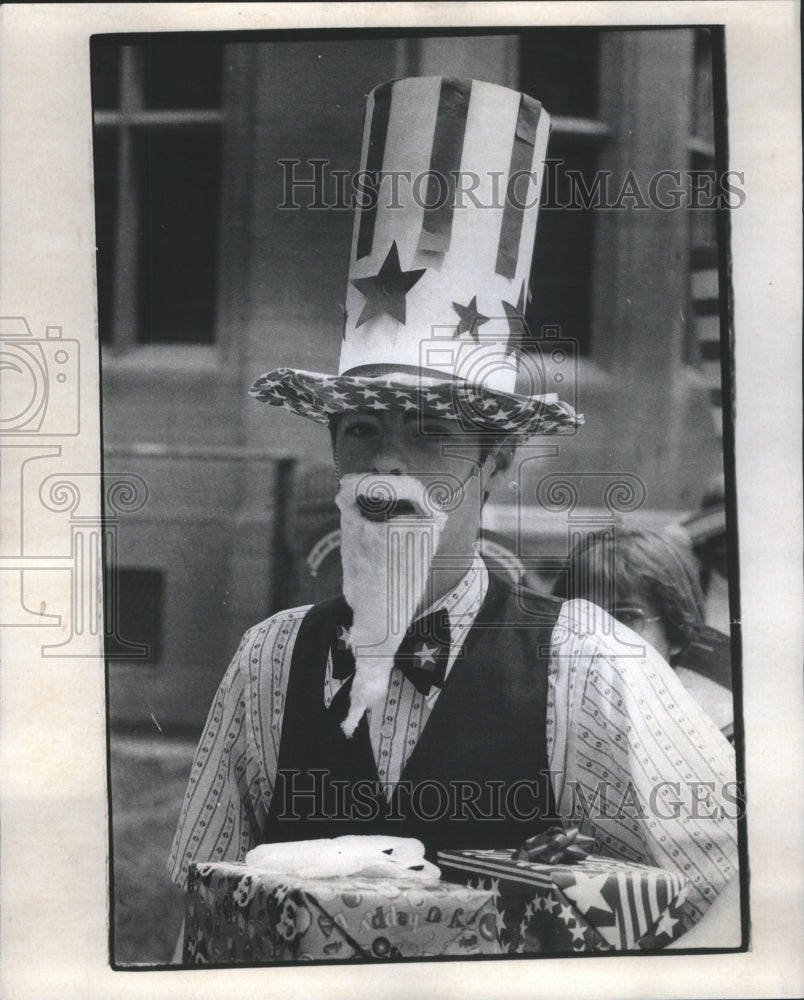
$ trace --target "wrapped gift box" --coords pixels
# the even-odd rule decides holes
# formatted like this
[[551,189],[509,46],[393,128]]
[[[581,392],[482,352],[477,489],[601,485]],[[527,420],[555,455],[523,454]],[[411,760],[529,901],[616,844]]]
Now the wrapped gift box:
[[498,915],[489,891],[433,880],[426,881],[352,877],[292,879],[234,863],[209,863],[190,866],[185,916],[184,963],[254,963],[276,961],[329,960],[362,958],[379,959],[450,955],[500,954]]
[[500,916],[500,940],[504,951],[516,953],[601,951],[662,948],[681,934],[686,927],[681,913],[689,882],[683,876],[650,867],[593,856],[570,864],[547,864],[513,859],[514,850],[467,850],[438,852],[438,863],[445,878],[455,879],[474,888],[491,891]]

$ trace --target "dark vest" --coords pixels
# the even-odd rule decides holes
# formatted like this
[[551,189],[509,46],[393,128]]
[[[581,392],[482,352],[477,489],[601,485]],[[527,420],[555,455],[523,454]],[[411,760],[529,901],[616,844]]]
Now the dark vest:
[[326,709],[323,696],[327,656],[338,626],[350,622],[350,610],[342,596],[313,607],[301,623],[292,656],[279,752],[277,780],[264,834],[265,842],[309,839],[350,834],[384,834],[422,839],[431,858],[438,849],[516,846],[555,821],[555,809],[549,777],[545,737],[548,661],[553,628],[562,602],[521,589],[517,592],[491,573],[486,598],[402,773],[390,802],[382,795],[365,715],[351,740],[339,729],[348,709],[351,679],[344,684]]

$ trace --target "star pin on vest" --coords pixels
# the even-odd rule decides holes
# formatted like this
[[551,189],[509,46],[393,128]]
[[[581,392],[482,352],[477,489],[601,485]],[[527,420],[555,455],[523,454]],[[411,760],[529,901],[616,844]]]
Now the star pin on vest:
[[367,99],[360,175],[365,181],[354,226],[339,373],[327,374],[281,368],[262,375],[249,392],[257,399],[326,424],[331,415],[348,411],[409,410],[459,420],[468,429],[547,434],[578,426],[584,421],[569,405],[543,393],[544,381],[539,359],[527,352],[528,333],[523,316],[532,257],[550,118],[538,101],[507,88],[483,82],[439,77],[419,77],[387,82],[374,89]]

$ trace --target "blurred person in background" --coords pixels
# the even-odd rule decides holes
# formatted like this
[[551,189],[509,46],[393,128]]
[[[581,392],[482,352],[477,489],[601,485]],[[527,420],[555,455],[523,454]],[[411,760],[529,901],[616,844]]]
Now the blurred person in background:
[[612,532],[592,532],[576,543],[571,553],[568,577],[559,580],[554,589],[558,596],[591,601],[607,610],[615,619],[653,647],[673,668],[685,687],[729,739],[733,738],[733,701],[731,689],[730,645],[728,637],[705,625],[705,601],[695,556],[690,545],[677,533],[642,530],[616,529]]

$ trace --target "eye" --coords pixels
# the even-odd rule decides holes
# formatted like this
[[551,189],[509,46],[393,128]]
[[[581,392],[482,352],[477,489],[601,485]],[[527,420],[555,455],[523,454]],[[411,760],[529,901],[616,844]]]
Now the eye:
[[628,627],[634,630],[638,630],[645,620],[645,614],[644,609],[638,608],[621,608],[616,610],[616,618]]
[[363,438],[372,436],[378,433],[378,425],[376,421],[369,418],[354,417],[344,423],[343,430],[343,436],[351,438]]

